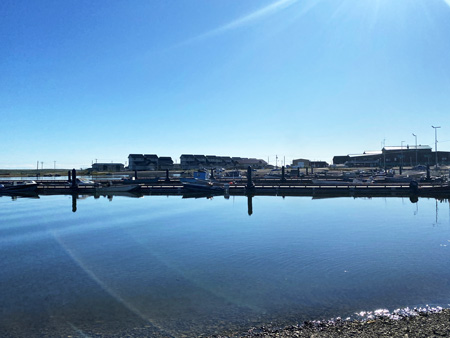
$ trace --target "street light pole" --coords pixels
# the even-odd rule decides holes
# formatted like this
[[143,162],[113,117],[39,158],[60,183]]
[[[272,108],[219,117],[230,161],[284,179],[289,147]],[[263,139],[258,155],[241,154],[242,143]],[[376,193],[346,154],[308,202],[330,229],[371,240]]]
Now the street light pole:
[[400,175],[402,174],[403,166],[403,143],[406,141],[401,141],[401,164],[400,171]]
[[417,167],[418,163],[418,157],[417,142],[417,135],[413,133],[412,134],[415,138],[415,155],[416,155],[415,164]]
[[438,166],[438,161],[437,144],[437,129],[442,128],[439,126],[436,127],[434,126],[431,127],[434,128],[435,132],[435,155],[436,159],[435,164],[436,164],[435,167],[437,170]]

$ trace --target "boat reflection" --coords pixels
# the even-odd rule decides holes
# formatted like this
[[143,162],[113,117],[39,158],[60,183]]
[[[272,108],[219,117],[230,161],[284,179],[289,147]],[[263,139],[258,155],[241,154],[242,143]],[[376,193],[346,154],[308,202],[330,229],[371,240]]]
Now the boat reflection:
[[38,199],[40,198],[38,194],[37,193],[29,192],[31,193],[23,192],[15,192],[11,193],[0,193],[0,197],[4,197],[3,196],[7,197],[11,197],[12,200],[15,200],[23,198],[34,199]]
[[77,200],[81,200],[86,199],[90,197],[94,197],[94,199],[98,199],[101,197],[107,198],[111,202],[115,196],[125,197],[132,198],[142,198],[145,196],[141,193],[137,192],[114,192],[116,193],[101,194],[103,193],[87,194],[79,195],[75,193],[71,194],[72,200],[72,212],[76,212],[77,210]]

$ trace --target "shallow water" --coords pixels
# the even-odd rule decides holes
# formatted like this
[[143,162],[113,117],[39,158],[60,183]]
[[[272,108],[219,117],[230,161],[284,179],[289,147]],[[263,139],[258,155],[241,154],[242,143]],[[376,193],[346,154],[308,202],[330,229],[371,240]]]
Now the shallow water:
[[115,197],[111,199],[87,197],[77,200],[77,212],[72,212],[72,196],[41,196],[37,199],[0,197],[0,301],[1,307],[0,332],[26,336],[43,332],[79,335],[138,333],[143,335],[179,337],[223,333],[231,329],[237,332],[266,323],[291,324],[313,319],[349,316],[359,311],[430,304],[448,307],[450,300],[450,237],[449,203],[421,198],[416,204],[401,198],[349,198],[313,199],[309,197],[253,197],[251,201],[245,196],[208,199],[183,199],[178,196],[146,196],[142,198]]

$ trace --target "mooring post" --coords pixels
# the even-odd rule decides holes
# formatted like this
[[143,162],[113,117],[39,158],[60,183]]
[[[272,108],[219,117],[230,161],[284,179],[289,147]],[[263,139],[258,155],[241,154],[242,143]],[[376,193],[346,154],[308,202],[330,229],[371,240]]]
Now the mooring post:
[[399,170],[399,174],[402,175],[402,166],[400,163]]
[[252,180],[252,170],[251,166],[248,166],[247,171],[247,183],[246,188],[249,189],[254,189],[254,184]]
[[312,166],[310,167],[311,171],[311,174],[315,173],[314,172],[314,167]]
[[250,217],[253,213],[252,198],[254,197],[251,195],[247,195],[248,209],[248,214]]
[[77,210],[77,195],[73,193],[72,194],[72,212],[76,212]]
[[137,170],[134,170],[134,175],[136,181],[138,178]]
[[170,182],[169,173],[169,169],[166,169],[166,177],[165,181],[168,182]]
[[308,167],[306,167],[306,176],[310,175],[309,174],[308,171]]
[[214,179],[212,180],[216,179],[214,177],[214,169],[211,169],[210,179]]
[[430,170],[430,166],[428,163],[427,168],[427,174],[426,179],[429,181],[431,178]]
[[286,181],[285,174],[285,168],[283,165],[281,169],[282,169],[282,175],[281,180],[282,182]]
[[72,169],[72,183],[71,181],[72,185],[71,183],[72,188],[76,188],[77,187],[76,174],[76,170],[74,169]]

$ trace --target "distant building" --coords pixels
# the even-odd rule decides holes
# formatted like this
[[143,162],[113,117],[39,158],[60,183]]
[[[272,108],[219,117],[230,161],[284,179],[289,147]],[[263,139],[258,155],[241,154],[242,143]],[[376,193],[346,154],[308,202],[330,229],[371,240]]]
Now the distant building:
[[[349,167],[390,167],[424,165],[436,165],[436,153],[432,151],[431,147],[427,145],[422,145],[414,146],[408,145],[406,146],[389,146],[385,147],[380,151],[366,151],[361,154],[354,154],[343,156],[334,156],[333,160],[333,164],[344,164]],[[450,164],[450,152],[438,151],[438,164]]]
[[240,169],[246,169],[250,166],[252,168],[257,169],[261,169],[266,167],[267,166],[267,162],[261,159],[251,158],[232,158],[234,163],[235,168]]
[[298,168],[302,168],[309,167],[310,165],[310,161],[307,159],[294,159],[292,162],[292,167]]
[[174,165],[173,161],[171,157],[159,157],[158,160],[158,169],[161,170],[173,169]]
[[183,170],[195,169],[199,169],[199,167],[198,163],[195,158],[194,155],[190,154],[182,154],[180,158],[180,165]]
[[158,170],[173,169],[173,162],[171,157],[159,157],[154,154],[130,154],[128,157],[128,166],[129,170],[138,171],[151,171]]
[[92,170],[94,171],[113,172],[117,172],[124,171],[124,164],[120,163],[95,163],[93,164],[92,165]]
[[313,168],[325,168],[329,166],[329,164],[325,161],[310,161],[310,167]]
[[230,157],[225,156],[207,155],[199,155],[183,154],[180,158],[180,165],[183,170],[196,169],[204,169],[223,168],[227,169],[240,168],[246,168],[250,166],[254,168],[263,168],[268,164],[263,160],[252,158]]

